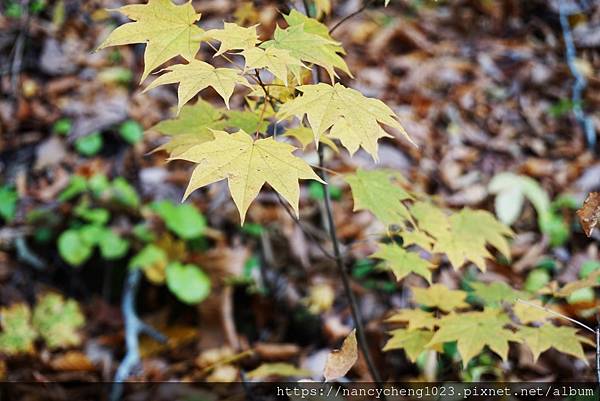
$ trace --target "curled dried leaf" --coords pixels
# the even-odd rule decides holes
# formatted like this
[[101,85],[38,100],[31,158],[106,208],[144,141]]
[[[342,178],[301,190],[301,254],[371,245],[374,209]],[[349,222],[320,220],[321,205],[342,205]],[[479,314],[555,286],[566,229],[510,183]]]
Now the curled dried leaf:
[[592,235],[594,229],[600,221],[600,192],[593,192],[589,193],[582,207],[576,212],[579,219],[582,227],[586,235],[589,237]]
[[331,381],[344,376],[352,367],[356,362],[358,358],[358,350],[355,330],[353,330],[346,338],[343,343],[341,349],[332,351],[328,356],[324,371],[324,375],[325,381]]

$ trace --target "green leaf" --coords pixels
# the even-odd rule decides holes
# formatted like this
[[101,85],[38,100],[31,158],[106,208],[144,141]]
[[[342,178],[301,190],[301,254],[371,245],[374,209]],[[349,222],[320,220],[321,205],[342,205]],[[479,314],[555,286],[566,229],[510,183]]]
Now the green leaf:
[[79,266],[89,259],[93,251],[93,246],[88,243],[82,236],[79,230],[70,229],[62,232],[58,239],[58,249],[61,256],[66,262],[73,266]]
[[100,237],[99,242],[99,246],[102,257],[107,260],[112,260],[119,259],[126,255],[129,249],[129,241],[123,238],[112,230],[110,229],[104,229]]
[[84,156],[90,157],[95,155],[102,149],[103,145],[103,139],[102,135],[98,131],[93,133],[79,138],[75,141],[74,145],[77,152]]
[[265,132],[269,125],[268,121],[263,119],[260,114],[252,111],[241,111],[233,110],[227,112],[227,125],[233,128],[240,129],[248,133]]
[[30,324],[31,313],[29,307],[25,304],[15,304],[7,308],[6,307],[0,308],[0,326],[3,330],[0,333],[0,352],[10,355],[15,355],[21,353],[31,353],[34,349],[34,342],[37,337],[37,333]]
[[192,134],[201,137],[206,137],[206,141],[214,138],[209,130],[214,129],[216,130],[224,128],[223,119],[223,112],[204,100],[200,99],[194,104],[184,106],[179,114],[176,118],[162,121],[150,129],[158,132],[164,135],[173,135]]
[[501,305],[502,302],[514,303],[518,298],[524,298],[523,294],[513,289],[504,282],[483,283],[475,282],[470,282],[469,285],[474,289],[474,293],[478,298],[482,300],[485,306],[492,306],[496,307]]
[[141,125],[135,121],[129,120],[122,124],[119,128],[119,133],[124,140],[131,144],[134,144],[142,140],[144,131]]
[[153,265],[160,264],[164,263],[166,265],[168,261],[167,255],[165,251],[157,246],[152,244],[147,245],[130,260],[129,264],[129,268],[137,268],[144,269],[152,267]]
[[408,324],[407,330],[412,331],[418,329],[424,329],[433,330],[439,321],[432,313],[419,309],[403,309],[393,314],[390,318],[386,319],[386,323],[402,323],[407,322]]
[[373,213],[381,222],[387,225],[394,224],[403,225],[407,220],[412,222],[412,218],[402,201],[412,199],[412,196],[402,188],[396,185],[392,184],[389,174],[384,171],[378,170],[369,171],[358,169],[355,174],[347,175],[344,178],[351,188],[354,201],[354,211],[366,209]]
[[59,135],[68,135],[71,130],[72,126],[72,122],[71,119],[67,118],[61,118],[54,123],[52,128],[52,132]]
[[18,195],[16,191],[11,187],[7,186],[0,186],[0,215],[7,223],[13,220],[16,212],[18,199]]
[[110,190],[110,183],[107,177],[103,174],[96,174],[89,179],[88,184],[90,190],[95,197],[99,198],[106,191]]
[[411,273],[414,273],[424,278],[430,283],[431,281],[431,269],[435,267],[431,262],[420,257],[419,254],[413,252],[409,252],[397,245],[393,244],[379,244],[379,250],[370,257],[384,260],[386,265],[394,274],[398,282]]
[[53,349],[80,345],[81,341],[81,337],[77,331],[85,324],[85,319],[80,310],[78,303],[72,299],[65,300],[60,294],[50,293],[43,296],[38,302],[34,310],[33,317],[33,325],[47,344],[48,348]]
[[133,227],[132,232],[135,237],[144,242],[150,242],[154,241],[156,237],[150,226],[146,221],[141,223],[137,224]]
[[83,193],[87,190],[87,182],[85,178],[79,175],[75,175],[71,177],[71,178],[67,187],[59,194],[58,199],[59,202],[65,202],[74,198]]
[[211,284],[210,279],[199,267],[191,264],[182,264],[177,262],[173,262],[168,265],[166,269],[166,279],[167,285],[171,292],[181,301],[188,304],[196,304],[204,300],[210,293]]
[[551,278],[549,273],[544,269],[533,269],[527,276],[524,286],[525,290],[532,293],[536,292],[544,287],[549,283]]
[[94,224],[103,225],[109,221],[110,217],[110,213],[108,210],[101,208],[88,208],[87,203],[80,203],[74,210],[74,214],[82,219]]
[[118,177],[114,179],[111,185],[111,194],[112,199],[121,204],[125,206],[129,207],[133,209],[137,209],[141,203],[139,196],[136,191],[134,187],[129,184],[123,177]]
[[155,202],[151,206],[152,210],[158,214],[163,220],[169,229],[183,239],[187,240],[196,238],[202,234],[206,227],[206,221],[203,215],[191,204],[183,204],[175,205],[170,201],[164,200]]

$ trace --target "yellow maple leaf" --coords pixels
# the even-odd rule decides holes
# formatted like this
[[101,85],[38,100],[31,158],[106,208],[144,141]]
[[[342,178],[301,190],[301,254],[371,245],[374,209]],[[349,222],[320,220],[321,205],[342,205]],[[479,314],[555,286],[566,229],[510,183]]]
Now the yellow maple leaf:
[[272,48],[263,49],[254,47],[245,50],[241,53],[245,60],[245,69],[267,68],[272,74],[283,82],[288,86],[288,71],[293,73],[298,81],[300,78],[300,68],[307,68],[300,60],[292,56],[289,51],[272,47]]
[[[302,149],[305,150],[307,146],[311,143],[313,143],[314,139],[312,132],[309,128],[303,127],[294,127],[286,130],[284,137],[291,137],[296,139],[302,145]],[[330,147],[337,153],[339,152],[337,145],[326,136],[322,136],[320,139],[320,143],[324,144]]]
[[446,316],[440,320],[439,324],[440,328],[436,332],[427,346],[431,346],[446,342],[457,341],[458,350],[465,367],[472,358],[481,352],[486,345],[494,352],[498,354],[503,360],[507,359],[509,346],[508,341],[521,342],[520,338],[515,333],[503,327],[509,322],[509,318],[503,313],[496,310],[488,310],[481,312],[473,312],[458,314],[453,314]]
[[403,349],[405,352],[408,359],[414,363],[422,352],[428,349],[432,349],[442,353],[443,349],[443,344],[434,344],[430,346],[428,345],[434,334],[433,331],[421,329],[415,330],[397,329],[389,332],[392,337],[387,342],[383,349],[384,352],[399,349]]
[[339,43],[316,34],[305,31],[303,25],[294,25],[284,29],[277,27],[274,33],[273,39],[263,43],[259,46],[264,49],[271,48],[276,48],[289,51],[292,56],[303,61],[321,66],[327,71],[332,81],[336,78],[335,68],[343,71],[350,76],[352,76],[348,67],[343,58],[339,55],[341,47]]
[[419,309],[404,309],[397,312],[387,319],[386,320],[387,323],[402,323],[407,322],[408,324],[407,330],[410,331],[423,328],[432,330],[437,324],[438,320],[432,313]]
[[229,100],[237,84],[249,86],[247,80],[234,69],[226,68],[216,68],[209,64],[199,60],[192,60],[187,64],[178,64],[164,69],[168,72],[160,76],[149,85],[144,91],[145,92],[158,86],[166,84],[178,83],[178,114],[186,103],[194,97],[197,93],[210,86],[214,88],[223,99],[229,109]]
[[118,27],[103,41],[98,50],[111,46],[138,43],[147,43],[144,55],[144,69],[141,81],[145,79],[150,73],[162,64],[172,58],[180,55],[189,61],[193,60],[200,47],[204,31],[194,24],[199,20],[201,15],[196,13],[190,1],[182,5],[174,5],[171,0],[149,0],[148,4],[127,5],[116,10],[134,21]]
[[259,42],[256,30],[256,26],[246,27],[242,27],[235,23],[224,22],[224,29],[214,29],[206,32],[205,37],[217,40],[221,42],[219,49],[215,54],[215,56],[220,55],[229,50],[244,50],[252,48]]
[[427,288],[412,287],[415,302],[428,307],[435,307],[443,311],[448,312],[452,311],[454,309],[467,307],[468,305],[465,301],[467,296],[466,292],[458,290],[451,290],[444,285],[440,284],[434,284]]
[[412,141],[398,120],[394,112],[380,100],[366,97],[358,91],[344,86],[338,83],[331,85],[323,83],[313,85],[305,85],[297,87],[302,95],[284,104],[278,114],[278,118],[282,120],[295,116],[301,120],[306,115],[317,142],[324,132],[331,128],[330,137],[339,139],[352,155],[362,146],[377,161],[378,142],[379,138],[391,137],[379,124],[385,124],[400,131],[408,141]]
[[394,274],[397,280],[400,281],[410,273],[414,273],[424,278],[430,283],[431,281],[431,273],[430,269],[436,267],[431,262],[423,258],[417,253],[407,251],[399,245],[391,244],[379,244],[378,251],[370,257],[384,260],[386,265]]
[[517,336],[529,347],[533,354],[534,362],[538,359],[539,355],[549,349],[554,348],[559,351],[573,356],[579,359],[583,360],[587,363],[581,344],[585,343],[593,346],[595,343],[588,339],[577,334],[578,330],[572,327],[560,326],[555,326],[550,323],[547,323],[539,327],[520,327]]
[[306,162],[292,154],[296,148],[288,144],[277,142],[272,138],[259,139],[255,141],[245,132],[241,130],[233,134],[222,131],[212,131],[216,139],[192,147],[174,158],[197,163],[184,196],[185,199],[194,190],[214,182],[227,179],[231,194],[235,204],[240,214],[242,225],[250,203],[255,199],[263,185],[267,183],[287,201],[298,215],[299,189],[298,179],[312,179],[323,182],[314,172]]

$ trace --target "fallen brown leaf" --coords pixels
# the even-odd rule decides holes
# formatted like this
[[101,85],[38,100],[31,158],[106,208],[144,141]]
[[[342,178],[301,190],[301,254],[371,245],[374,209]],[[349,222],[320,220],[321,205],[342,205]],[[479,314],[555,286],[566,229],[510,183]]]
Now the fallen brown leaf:
[[74,372],[87,371],[91,371],[95,370],[95,366],[93,364],[87,356],[81,352],[77,351],[70,351],[58,356],[51,361],[51,367],[56,370],[61,371],[69,371]]
[[356,335],[355,329],[345,339],[340,350],[335,350],[330,353],[325,364],[324,375],[325,381],[331,381],[344,376],[351,369],[358,359],[358,353]]
[[594,229],[598,224],[600,220],[600,192],[592,192],[588,194],[588,195],[582,207],[576,212],[580,220],[583,229],[586,235],[589,237],[591,236]]

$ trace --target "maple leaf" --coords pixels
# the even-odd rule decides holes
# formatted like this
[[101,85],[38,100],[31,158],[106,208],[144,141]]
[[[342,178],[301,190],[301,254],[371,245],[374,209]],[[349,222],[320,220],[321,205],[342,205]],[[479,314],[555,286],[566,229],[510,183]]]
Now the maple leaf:
[[269,125],[268,121],[264,119],[264,115],[259,114],[255,111],[243,110],[245,111],[233,110],[227,111],[227,125],[233,128],[241,129],[246,132],[254,133],[257,132],[265,132]]
[[301,121],[306,114],[316,141],[318,141],[321,135],[331,127],[330,137],[339,139],[352,155],[362,146],[377,161],[378,138],[391,137],[379,124],[385,124],[400,131],[408,140],[412,142],[399,122],[394,112],[380,100],[366,97],[356,90],[345,87],[338,83],[332,85],[320,83],[315,85],[304,85],[296,88],[302,95],[284,104],[279,111],[277,117],[281,120],[296,116]]
[[468,284],[474,289],[473,293],[483,301],[484,305],[489,306],[499,306],[503,302],[514,303],[519,298],[526,297],[521,293],[513,289],[505,283],[502,282],[486,283],[473,282]]
[[585,337],[577,334],[578,330],[572,327],[560,326],[555,326],[549,323],[547,323],[539,327],[520,327],[517,336],[529,347],[533,354],[534,362],[538,359],[539,355],[549,349],[554,348],[559,351],[573,356],[579,359],[583,360],[587,363],[585,356],[583,352],[582,343],[588,344],[593,346],[596,344]]
[[224,28],[210,30],[205,33],[205,36],[217,40],[221,42],[219,49],[215,54],[215,57],[220,55],[229,50],[244,50],[252,48],[259,42],[256,30],[256,25],[251,27],[242,27],[235,23],[224,22]]
[[34,310],[32,322],[50,349],[71,346],[80,344],[81,338],[77,330],[83,326],[85,320],[76,301],[71,299],[65,301],[61,295],[51,293],[43,296],[38,302]]
[[266,68],[277,78],[284,82],[287,87],[288,83],[288,71],[293,73],[298,81],[299,80],[300,68],[307,68],[298,58],[292,56],[289,51],[273,47],[264,49],[253,47],[243,51],[241,54],[245,59],[245,69],[251,69]]
[[277,26],[274,33],[273,39],[262,43],[260,47],[264,49],[273,48],[281,49],[289,51],[290,55],[300,60],[323,67],[328,73],[332,81],[336,78],[335,68],[339,69],[352,76],[347,65],[343,59],[338,53],[340,52],[340,43],[306,31],[303,25],[296,25],[283,29]]
[[209,64],[199,60],[192,60],[187,64],[178,64],[164,69],[168,72],[160,76],[149,85],[144,91],[145,92],[158,86],[166,84],[178,83],[178,115],[183,106],[198,93],[209,86],[214,88],[223,99],[228,109],[229,107],[229,100],[237,83],[249,87],[247,80],[234,69],[226,68],[216,68]]
[[397,329],[389,332],[392,337],[388,340],[383,349],[383,352],[398,349],[403,349],[405,352],[408,359],[414,363],[422,352],[429,348],[442,352],[442,345],[438,344],[428,345],[434,335],[433,331],[420,329],[416,330]]
[[200,19],[200,14],[196,13],[190,1],[182,5],[174,5],[171,0],[150,0],[146,5],[127,5],[116,10],[134,21],[123,25],[115,29],[98,48],[98,50],[112,46],[136,43],[146,43],[146,48],[144,54],[144,69],[141,80],[142,82],[155,69],[168,60],[179,55],[189,61],[193,60],[200,47],[201,39],[205,31],[194,24]]
[[[302,13],[294,9],[292,9],[288,15],[284,15],[284,18],[289,27],[296,26],[301,26],[304,31],[308,33],[314,34],[322,37],[330,41],[334,41],[334,40],[329,33],[329,29],[326,25],[322,23],[317,19],[309,17]],[[342,46],[338,45],[337,51],[340,53],[345,54],[345,52]]]
[[[544,307],[541,302],[542,301],[534,300],[526,303],[522,302],[516,302],[513,307],[513,312],[520,322],[524,324],[527,324],[535,322],[543,322],[554,317],[551,313],[543,309]],[[529,303],[530,303],[539,307],[532,306],[527,303]]]
[[[314,137],[311,129],[304,127],[294,127],[286,130],[284,137],[291,137],[296,139],[302,146],[302,148],[304,151],[309,144],[314,142]],[[337,153],[339,152],[339,148],[337,146],[332,140],[325,136],[321,136],[319,142],[330,147]]]
[[397,245],[391,244],[379,244],[379,250],[370,257],[380,259],[386,261],[386,266],[393,272],[398,282],[412,272],[424,278],[430,283],[431,281],[431,268],[436,267],[431,262],[420,257],[420,255],[416,253],[407,251],[403,248]]
[[406,322],[408,323],[407,330],[410,331],[423,328],[432,330],[437,324],[438,320],[432,313],[419,309],[404,309],[395,313],[385,321],[389,323],[401,323]]
[[425,288],[413,287],[412,289],[415,302],[428,307],[435,307],[443,311],[448,312],[454,309],[467,307],[468,306],[465,302],[467,296],[466,292],[458,290],[452,290],[441,284],[435,284]]
[[199,144],[214,139],[211,129],[219,130],[225,128],[226,125],[223,119],[223,113],[204,100],[200,99],[195,105],[185,105],[181,110],[177,118],[162,121],[150,128],[150,131],[155,131],[172,137],[167,143],[159,147],[154,151],[164,150],[168,152],[173,156],[196,144]]
[[194,190],[214,182],[227,179],[233,200],[238,209],[243,224],[247,210],[251,202],[255,199],[263,185],[267,183],[287,201],[298,215],[299,189],[298,179],[313,179],[323,183],[306,162],[292,154],[296,148],[288,144],[277,142],[272,138],[259,139],[255,141],[245,132],[241,130],[233,134],[221,131],[214,131],[215,140],[194,146],[174,158],[197,163],[184,196],[185,199]]
[[416,230],[410,231],[403,230],[400,234],[402,238],[404,247],[407,247],[411,245],[416,245],[427,251],[431,251],[434,240],[425,233],[426,232]]
[[513,235],[512,230],[496,220],[491,213],[481,210],[474,210],[466,208],[448,217],[443,211],[429,203],[423,202],[417,202],[409,209],[417,221],[419,228],[427,232],[436,239],[433,246],[433,252],[446,254],[450,262],[456,270],[461,267],[469,260],[485,271],[485,258],[492,258],[486,247],[490,244],[497,249],[508,259],[510,258],[510,250],[506,238]]
[[402,225],[407,220],[412,221],[412,217],[402,202],[413,198],[410,194],[402,188],[391,183],[390,176],[387,172],[380,170],[367,171],[359,168],[354,174],[347,175],[343,178],[350,186],[354,202],[354,211],[366,209],[373,213],[381,222],[387,225],[396,224]]
[[0,324],[2,331],[0,334],[0,352],[10,355],[14,355],[20,353],[31,353],[34,349],[34,342],[37,337],[37,333],[32,327],[30,322],[31,312],[29,308],[26,304],[15,304],[7,308],[6,307],[0,308]]
[[468,362],[476,355],[480,353],[486,345],[504,360],[506,360],[509,346],[508,341],[520,342],[519,337],[509,330],[503,327],[510,321],[505,314],[492,310],[493,311],[471,312],[459,314],[451,314],[440,319],[439,328],[430,341],[427,346],[453,341],[457,341],[458,350],[463,362],[463,366],[467,366]]

